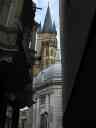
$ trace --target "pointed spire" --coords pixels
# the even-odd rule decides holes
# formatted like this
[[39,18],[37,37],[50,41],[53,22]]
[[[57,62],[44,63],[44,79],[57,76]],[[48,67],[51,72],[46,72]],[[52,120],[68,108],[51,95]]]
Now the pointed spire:
[[52,31],[53,33],[57,33],[56,28],[55,22],[53,22],[53,27]]
[[48,1],[48,6],[46,14],[44,23],[43,28],[43,32],[52,32],[52,22],[50,10],[49,3]]

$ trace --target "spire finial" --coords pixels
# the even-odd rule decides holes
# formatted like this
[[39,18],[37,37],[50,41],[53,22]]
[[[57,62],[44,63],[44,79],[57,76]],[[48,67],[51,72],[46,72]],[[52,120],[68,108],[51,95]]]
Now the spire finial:
[[48,8],[49,6],[49,0],[48,1]]
[[48,1],[48,5],[45,18],[43,28],[43,32],[51,32],[52,26],[52,22],[50,9],[49,4],[49,0]]

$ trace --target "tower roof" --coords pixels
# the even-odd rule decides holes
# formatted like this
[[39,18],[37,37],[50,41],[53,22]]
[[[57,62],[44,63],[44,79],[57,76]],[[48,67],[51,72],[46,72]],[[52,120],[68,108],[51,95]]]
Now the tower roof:
[[50,10],[49,3],[48,6],[46,14],[44,23],[43,28],[43,32],[52,32],[52,27],[53,29],[51,16]]

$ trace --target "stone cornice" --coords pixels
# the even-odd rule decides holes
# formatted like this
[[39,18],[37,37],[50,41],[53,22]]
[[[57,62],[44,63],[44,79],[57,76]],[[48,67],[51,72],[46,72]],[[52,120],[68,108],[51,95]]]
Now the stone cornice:
[[49,86],[45,88],[40,89],[36,89],[36,90],[37,91],[33,92],[34,98],[38,97],[37,98],[41,95],[44,94],[52,94],[54,91],[54,89],[62,89],[63,86],[61,85],[55,85],[51,86],[49,88]]
[[62,81],[53,81],[55,82],[50,81],[50,82],[47,83],[46,81],[44,84],[37,86],[39,87],[34,87],[33,90],[33,92],[37,92],[35,91],[39,90],[43,89],[47,87],[54,86],[55,85],[56,86],[60,85],[64,85],[64,82]]

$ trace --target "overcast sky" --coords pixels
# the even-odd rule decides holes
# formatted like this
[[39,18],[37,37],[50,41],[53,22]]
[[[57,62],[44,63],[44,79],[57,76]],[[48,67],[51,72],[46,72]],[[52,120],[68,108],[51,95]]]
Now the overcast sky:
[[[47,9],[48,5],[48,1],[49,1],[49,4],[51,12],[52,21],[55,21],[56,27],[58,34],[57,36],[58,40],[58,45],[60,41],[59,40],[59,0],[32,0],[36,3],[36,6],[42,8],[42,10],[38,10],[36,11],[36,15],[35,19],[39,24],[41,21],[42,27],[44,22],[44,21]],[[58,46],[60,47],[59,44]]]

